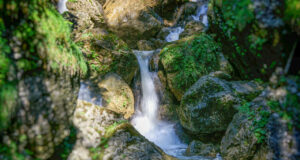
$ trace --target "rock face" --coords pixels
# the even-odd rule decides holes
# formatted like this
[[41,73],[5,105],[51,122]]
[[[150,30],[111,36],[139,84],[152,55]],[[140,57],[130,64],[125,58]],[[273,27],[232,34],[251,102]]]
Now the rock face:
[[110,28],[110,29],[127,42],[129,46],[136,47],[136,41],[144,39],[146,40],[155,35],[161,28],[162,24],[156,17],[154,11],[150,7],[157,5],[157,2],[153,0],[147,0],[143,1],[137,0],[110,0],[105,2],[104,9],[105,17],[107,24]]
[[203,156],[216,157],[216,156],[219,151],[219,149],[214,145],[210,143],[206,144],[201,142],[202,141],[193,140],[195,141],[192,141],[189,145],[187,150],[186,151],[186,155],[189,156],[196,156],[194,155]]
[[[71,118],[75,109],[79,85],[79,79],[74,77],[52,75],[50,76],[42,76],[28,77],[19,82],[18,92],[20,101],[20,105],[17,110],[16,117],[10,127],[12,130],[11,136],[4,136],[5,140],[3,141],[8,144],[12,141],[16,141],[20,144],[18,146],[20,150],[28,147],[33,152],[35,157],[42,159],[47,159],[54,153],[55,146],[62,142],[65,137],[69,135],[69,128],[71,124]],[[23,137],[22,141],[19,137]]]
[[[76,32],[77,33],[81,33],[88,29],[97,27],[98,26],[104,23],[103,12],[103,10],[101,4],[96,0],[91,0],[87,1],[83,0],[78,0],[74,1],[68,1],[67,3],[68,13],[66,13],[71,15],[67,16],[72,19],[73,19],[74,25]],[[76,36],[74,37],[78,36],[80,35],[74,35]]]
[[134,111],[134,97],[131,89],[126,82],[125,82],[117,75],[112,73],[105,76],[103,80],[101,80],[98,84],[99,89],[100,87],[102,97],[104,100],[103,106],[111,110],[117,112],[115,113],[123,114],[126,119],[127,119],[133,115]]
[[[194,85],[190,87],[183,97],[180,106],[177,110],[181,125],[191,133],[199,136],[199,139],[203,139],[203,138],[207,140],[206,135],[211,135],[216,138],[221,136],[218,133],[224,132],[227,128],[237,110],[234,105],[238,104],[243,100],[243,96],[239,96],[240,94],[249,95],[253,95],[249,97],[255,97],[261,92],[261,88],[255,83],[251,82],[229,82],[225,80],[210,76],[202,76]],[[242,83],[243,85],[238,85]]]
[[77,140],[73,150],[68,159],[73,160],[90,159],[94,158],[107,160],[108,159],[151,159],[160,160],[165,159],[164,154],[160,149],[156,147],[137,132],[122,116],[104,108],[84,101],[79,101],[74,114],[74,125],[78,128],[79,132],[77,136]]

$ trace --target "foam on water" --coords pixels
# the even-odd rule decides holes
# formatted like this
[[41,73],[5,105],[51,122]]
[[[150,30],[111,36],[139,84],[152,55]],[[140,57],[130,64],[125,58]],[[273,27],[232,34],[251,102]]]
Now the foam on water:
[[172,42],[175,41],[179,39],[179,35],[185,30],[181,27],[177,27],[175,28],[171,28],[171,32],[169,34],[166,38],[167,43],[168,42]]
[[149,140],[153,142],[164,150],[168,154],[176,156],[180,151],[180,155],[187,148],[186,144],[181,143],[177,135],[175,134],[174,125],[157,119],[157,112],[159,105],[159,101],[158,96],[155,90],[154,79],[154,75],[149,70],[149,61],[154,51],[134,51],[137,58],[140,66],[142,87],[142,96],[141,111],[137,112],[136,113],[132,121],[133,126],[143,135]]

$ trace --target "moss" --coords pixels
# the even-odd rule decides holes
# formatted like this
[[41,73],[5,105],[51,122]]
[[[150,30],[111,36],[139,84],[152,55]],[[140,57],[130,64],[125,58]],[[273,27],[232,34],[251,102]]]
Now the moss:
[[220,54],[220,49],[219,45],[215,42],[211,36],[212,35],[202,34],[198,35],[187,41],[183,41],[172,45],[167,46],[161,51],[160,56],[166,72],[171,73],[176,73],[175,77],[172,81],[173,85],[182,90],[186,90],[202,76],[207,74],[219,68],[218,58],[218,54]]
[[285,12],[284,16],[285,15],[284,19],[293,25],[298,26],[296,27],[300,28],[300,1],[298,0],[286,0],[285,3],[286,7]]
[[[47,0],[42,0],[20,1],[22,0],[4,1],[0,0],[0,11],[1,15],[0,20],[0,76],[0,123],[0,130],[5,129],[6,128],[17,105],[17,86],[18,80],[23,78],[26,76],[48,73],[50,74],[54,72],[61,75],[84,75],[87,71],[87,66],[82,53],[79,48],[71,39],[70,25],[56,10]],[[18,74],[18,79],[16,78]]]

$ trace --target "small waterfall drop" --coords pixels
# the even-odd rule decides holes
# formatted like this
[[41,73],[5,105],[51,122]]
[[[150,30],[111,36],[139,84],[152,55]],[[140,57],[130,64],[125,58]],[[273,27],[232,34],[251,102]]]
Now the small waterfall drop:
[[149,61],[151,57],[155,51],[134,51],[139,63],[140,67],[141,75],[142,91],[142,95],[141,110],[136,112],[136,114],[133,119],[132,123],[137,130],[149,140],[153,142],[164,150],[168,154],[175,156],[182,155],[188,145],[181,143],[177,135],[175,134],[174,125],[157,119],[157,112],[159,105],[159,101],[158,96],[155,90],[154,78],[155,72],[150,72],[148,68],[149,68]]
[[68,0],[59,0],[57,8],[58,8],[59,13],[61,13],[61,14],[67,11],[68,11],[68,10],[66,6],[66,4]]
[[192,16],[195,21],[199,21],[201,20],[200,18],[202,17],[202,21],[201,21],[207,28],[208,24],[208,19],[207,15],[208,5],[206,4],[202,4],[204,5],[199,6],[197,10],[195,15],[192,15]]
[[180,27],[175,27],[177,28],[171,28],[171,32],[169,34],[166,38],[167,43],[168,42],[172,42],[175,41],[179,39],[179,35],[184,31],[184,28]]

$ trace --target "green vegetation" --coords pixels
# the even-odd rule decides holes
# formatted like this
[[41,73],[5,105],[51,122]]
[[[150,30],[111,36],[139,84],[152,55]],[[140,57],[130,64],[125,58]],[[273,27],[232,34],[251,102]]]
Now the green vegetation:
[[68,158],[68,157],[72,151],[73,148],[76,142],[76,140],[77,136],[76,138],[77,133],[76,128],[72,127],[70,129],[70,134],[67,138],[66,137],[63,141],[60,146],[56,147],[60,150],[57,151],[62,153],[60,153],[60,158],[63,160],[67,160]]
[[[71,35],[70,25],[56,10],[52,5],[50,6],[46,0],[38,1],[40,0],[25,1],[15,0],[4,3],[0,0],[1,15],[0,20],[0,83],[0,130],[5,129],[9,123],[16,106],[17,93],[16,86],[17,82],[16,77],[17,73],[23,73],[22,76],[29,75],[42,74],[47,72],[41,72],[41,70],[48,71],[63,75],[84,75],[87,71],[87,66],[82,53],[79,48],[71,39]],[[11,60],[15,56],[19,58]]]
[[[22,160],[29,159],[33,154],[34,153],[29,150],[24,150],[22,153],[18,152],[18,147],[16,143],[11,141],[9,145],[4,144],[0,144],[0,154],[1,160]],[[34,159],[37,160],[39,159]]]
[[115,122],[111,125],[106,127],[104,136],[102,138],[101,136],[101,141],[99,145],[99,146],[92,148],[89,149],[90,153],[91,156],[93,160],[97,160],[102,159],[103,155],[104,149],[109,147],[108,144],[109,138],[113,136],[117,130],[128,127],[128,123],[129,124],[127,120],[119,120],[121,121]]
[[289,22],[294,26],[298,26],[296,27],[300,28],[300,1],[298,0],[286,0],[285,3],[286,7],[285,12],[284,16],[285,15],[284,19]]
[[268,101],[268,105],[273,113],[277,113],[282,119],[286,121],[289,129],[292,130],[292,128],[297,127],[295,128],[300,129],[300,100],[299,96],[300,90],[300,77],[298,76],[293,79],[288,79],[283,76],[282,76],[279,83],[281,84],[292,83],[292,86],[287,87],[287,93],[283,100],[283,101],[276,100],[272,100]]
[[266,139],[266,133],[267,133],[265,129],[268,122],[269,122],[269,118],[271,113],[267,110],[264,110],[262,106],[259,107],[255,110],[251,108],[251,103],[246,102],[241,106],[239,108],[240,112],[241,112],[247,115],[249,120],[253,121],[252,122],[252,129],[250,130],[253,130],[255,136],[256,136],[258,144],[259,143],[264,143]]
[[178,88],[185,90],[198,80],[202,75],[205,75],[219,68],[218,58],[220,51],[220,46],[213,40],[212,35],[202,34],[197,36],[196,36],[190,40],[178,42],[177,44],[170,45],[164,48],[161,53],[161,58],[163,64],[167,70],[167,72],[176,73],[176,75],[172,83]]

